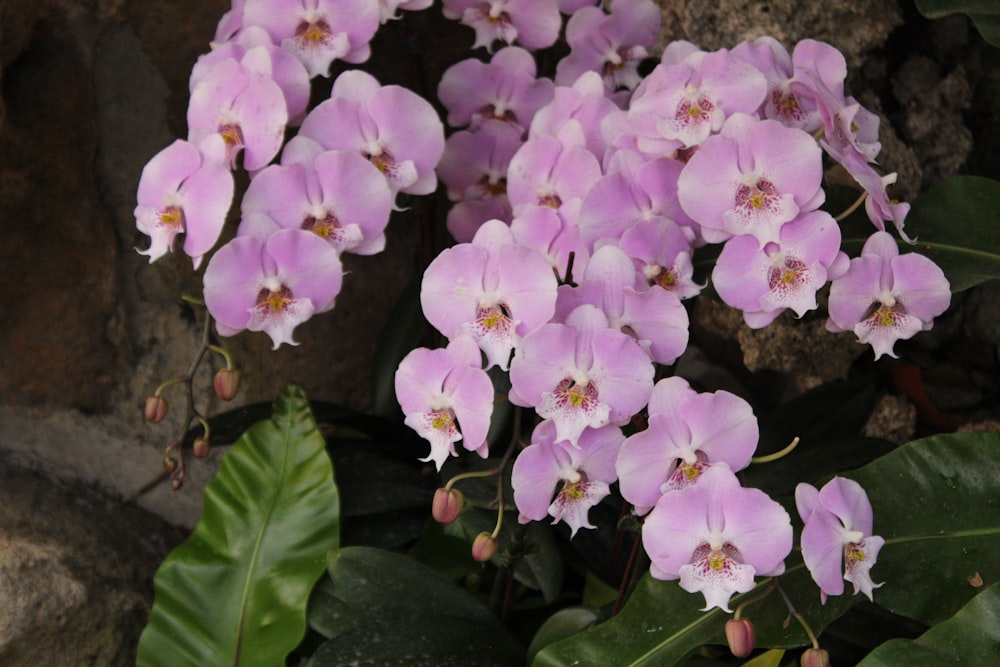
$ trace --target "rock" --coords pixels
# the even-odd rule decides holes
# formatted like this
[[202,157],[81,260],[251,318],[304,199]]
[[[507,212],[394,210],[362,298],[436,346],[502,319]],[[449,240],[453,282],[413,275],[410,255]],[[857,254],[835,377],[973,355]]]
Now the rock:
[[867,53],[884,42],[891,31],[903,21],[898,3],[881,0],[830,0],[820,3],[795,0],[722,0],[715,2],[700,0],[684,0],[667,2],[660,0],[664,17],[660,49],[674,39],[687,39],[707,50],[731,48],[741,41],[769,35],[781,41],[790,51],[799,40],[809,38],[830,43],[842,51],[850,68],[858,67]]
[[917,408],[904,397],[890,394],[885,394],[878,399],[862,430],[864,436],[886,440],[893,443],[900,444],[910,441],[913,437],[916,430]]
[[833,380],[846,378],[852,362],[869,348],[858,344],[853,334],[832,334],[825,329],[825,319],[820,317],[808,317],[798,320],[787,310],[770,325],[762,329],[750,329],[744,322],[740,311],[709,299],[701,299],[696,305],[692,327],[702,335],[706,332],[725,340],[737,342],[742,355],[742,364],[750,371],[777,371],[791,376],[796,393]]
[[98,665],[111,667],[133,665],[138,638],[148,618],[153,596],[152,578],[161,559],[180,541],[181,533],[155,517],[136,508],[124,506],[85,487],[62,485],[48,478],[11,467],[0,460],[0,663],[8,667],[34,667],[38,665]]
[[923,169],[922,189],[958,172],[972,151],[973,139],[971,131],[966,127],[963,115],[970,107],[972,100],[972,89],[964,68],[960,65],[943,75],[938,65],[928,57],[917,53],[907,60],[892,79],[892,93],[903,108],[901,131],[904,140],[920,158]]
[[[142,421],[141,406],[146,396],[165,380],[185,374],[201,342],[204,313],[180,302],[181,294],[199,294],[202,280],[186,256],[170,255],[151,265],[134,250],[149,243],[136,229],[133,214],[137,184],[145,162],[176,138],[186,136],[185,114],[191,65],[204,52],[229,1],[128,3],[117,0],[48,0],[44,2],[0,0],[0,71],[4,117],[0,126],[0,200],[5,236],[0,255],[7,279],[0,281],[0,344],[6,352],[0,359],[0,448],[19,463],[61,477],[94,483],[125,497],[159,472],[163,446],[178,436],[184,418],[182,386],[170,390],[171,415],[155,429]],[[301,345],[274,352],[266,335],[249,333],[220,341],[234,353],[245,380],[233,404],[223,404],[213,396],[211,379],[222,358],[210,353],[195,379],[194,398],[198,411],[210,415],[249,403],[268,402],[290,381],[303,385],[311,398],[362,408],[368,403],[377,334],[390,319],[390,308],[415,275],[432,206],[424,199],[393,216],[386,251],[376,257],[346,258],[347,277],[335,311],[314,318],[296,333]],[[184,490],[177,495],[159,488],[140,501],[180,525],[193,526],[201,506],[200,482],[213,476],[215,456],[190,467]],[[403,40],[394,34],[396,59],[373,59],[374,72],[386,82],[412,84],[421,67],[419,59],[401,55]],[[439,12],[427,12],[417,25],[467,29],[442,19]],[[238,204],[230,215],[233,228],[239,216]]]

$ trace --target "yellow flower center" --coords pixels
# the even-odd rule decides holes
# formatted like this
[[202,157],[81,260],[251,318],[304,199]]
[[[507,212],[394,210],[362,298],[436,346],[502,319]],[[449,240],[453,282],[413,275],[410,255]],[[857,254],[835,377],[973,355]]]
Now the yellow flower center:
[[236,124],[228,123],[219,128],[219,132],[228,148],[232,148],[243,145],[243,139],[240,127]]
[[578,501],[584,497],[585,493],[584,489],[582,487],[582,483],[578,482],[566,482],[562,491],[568,498],[574,501]]
[[448,430],[453,423],[450,415],[443,411],[435,413],[431,421],[431,426],[437,430]]
[[170,227],[181,227],[183,222],[183,211],[177,207],[170,207],[159,213],[159,220],[162,225]]
[[572,406],[577,407],[581,406],[585,402],[587,398],[584,387],[576,385],[566,390],[565,397]]
[[331,32],[329,24],[325,21],[321,19],[313,22],[303,22],[297,27],[296,34],[298,39],[311,44],[316,45],[324,41],[330,36]]

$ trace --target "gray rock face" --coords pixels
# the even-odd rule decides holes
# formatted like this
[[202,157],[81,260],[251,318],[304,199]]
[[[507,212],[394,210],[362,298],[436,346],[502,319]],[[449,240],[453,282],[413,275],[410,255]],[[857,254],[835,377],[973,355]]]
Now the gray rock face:
[[123,506],[88,488],[63,486],[43,476],[11,468],[0,461],[0,663],[8,667],[34,667],[38,665],[89,665],[112,666],[134,664],[135,648],[152,604],[152,577],[160,561],[180,540],[180,531],[136,508]]
[[802,2],[798,0],[717,0],[680,0],[660,3],[663,8],[664,25],[661,46],[675,39],[686,39],[705,49],[731,48],[739,42],[768,34],[789,46],[807,37],[832,44],[845,54],[849,67],[858,67],[867,52],[883,43],[891,31],[903,21],[897,2],[882,0],[832,0],[821,2]]
[[[155,429],[142,421],[143,400],[162,382],[185,373],[201,339],[203,314],[181,303],[181,294],[200,295],[201,277],[184,254],[168,255],[152,265],[134,251],[150,241],[136,230],[133,214],[137,185],[143,165],[157,152],[186,133],[187,78],[197,57],[208,50],[218,19],[230,5],[228,1],[127,3],[0,0],[0,77],[4,114],[0,132],[0,208],[4,234],[0,255],[5,278],[0,283],[0,447],[19,463],[62,477],[98,483],[112,493],[127,496],[159,472],[162,448],[178,435],[184,401],[179,387],[168,394],[172,416]],[[247,334],[223,341],[243,370],[244,382],[234,405],[270,401],[288,382],[303,385],[311,398],[363,408],[370,398],[370,373],[377,335],[389,319],[389,310],[414,275],[424,206],[420,203],[391,222],[386,251],[376,257],[345,258],[346,280],[334,311],[302,325],[296,335],[302,346],[273,351],[264,334]],[[188,476],[181,500],[159,490],[140,501],[172,521],[192,527],[200,511],[200,483],[213,472],[212,459]],[[194,401],[204,415],[228,409],[212,394],[211,379],[222,358],[210,353],[195,381]],[[235,206],[230,226],[234,228],[240,212]],[[72,438],[75,427],[87,437]]]

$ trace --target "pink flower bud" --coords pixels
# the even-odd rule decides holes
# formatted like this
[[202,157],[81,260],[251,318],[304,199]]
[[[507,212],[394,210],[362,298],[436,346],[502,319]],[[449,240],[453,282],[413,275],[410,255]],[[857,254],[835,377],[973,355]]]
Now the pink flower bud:
[[435,493],[432,506],[432,514],[435,520],[442,524],[449,524],[456,520],[462,510],[464,501],[463,494],[459,491],[455,489],[451,489],[439,488]]
[[828,652],[823,649],[815,649],[811,648],[803,652],[800,661],[801,667],[830,667],[830,661]]
[[479,534],[475,539],[472,548],[472,557],[479,562],[485,562],[491,559],[498,549],[499,544],[498,540],[489,533],[484,531]]
[[200,437],[195,440],[193,444],[193,455],[197,458],[202,459],[207,457],[210,451],[210,441],[206,438]]
[[730,619],[725,626],[725,633],[730,651],[735,657],[742,658],[746,657],[753,651],[755,643],[755,630],[751,622],[748,619],[742,618],[740,619]]
[[173,491],[178,491],[182,488],[183,482],[180,477],[176,477],[171,480],[171,487]]
[[221,369],[215,374],[213,382],[215,394],[222,400],[227,401],[231,400],[237,394],[241,379],[241,372],[236,369]]
[[144,411],[145,420],[153,424],[161,422],[166,417],[168,410],[168,404],[164,397],[157,395],[150,395],[146,400]]

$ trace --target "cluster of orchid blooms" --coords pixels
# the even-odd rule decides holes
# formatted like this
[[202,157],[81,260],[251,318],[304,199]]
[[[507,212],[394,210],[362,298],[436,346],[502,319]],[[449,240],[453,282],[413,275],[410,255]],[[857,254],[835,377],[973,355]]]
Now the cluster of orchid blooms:
[[[217,243],[233,198],[237,156],[251,176],[235,238],[213,252],[204,273],[204,299],[221,335],[264,330],[276,346],[290,343],[295,326],[332,307],[342,282],[341,252],[379,253],[397,193],[428,194],[442,181],[453,204],[446,223],[458,243],[436,257],[424,274],[420,302],[427,319],[449,342],[446,348],[413,350],[398,367],[395,390],[409,426],[431,443],[428,459],[439,468],[460,447],[486,457],[495,390],[487,369],[509,370],[511,404],[533,409],[540,421],[511,469],[514,498],[521,523],[553,517],[577,532],[614,483],[643,521],[642,538],[654,576],[704,594],[707,608],[727,609],[731,595],[751,590],[755,576],[778,576],[793,545],[789,514],[763,492],[741,487],[735,473],[750,464],[758,439],[757,420],[746,401],[728,392],[698,393],[678,376],[654,381],[657,366],[675,363],[688,345],[688,315],[683,302],[704,289],[693,280],[692,253],[706,244],[723,244],[710,279],[721,300],[742,311],[749,327],[765,327],[788,308],[799,316],[817,308],[817,291],[829,282],[829,330],[852,331],[879,356],[894,355],[893,344],[929,327],[950,303],[950,286],[939,268],[918,253],[901,254],[886,221],[902,236],[908,205],[891,200],[885,189],[895,179],[876,170],[878,118],[845,94],[846,60],[833,46],[805,39],[790,53],[768,36],[709,53],[688,42],[672,42],[647,77],[638,72],[659,37],[660,9],[650,0],[442,0],[443,14],[475,29],[475,47],[507,43],[487,61],[467,59],[446,70],[437,92],[453,131],[447,139],[434,107],[414,93],[353,70],[337,77],[329,99],[308,110],[310,77],[327,75],[331,61],[364,62],[379,23],[430,5],[432,0],[238,0],[220,23],[212,49],[192,70],[188,141],[178,140],[148,162],[138,188],[137,225],[152,241],[144,254],[155,260],[170,250],[178,233],[196,268]],[[874,587],[869,572],[883,541],[872,534],[872,509],[863,490],[852,480],[835,478],[820,490],[801,483],[796,492],[805,562],[825,597],[842,593],[845,579],[870,597]],[[842,253],[839,222],[821,209],[824,153],[859,183],[874,231],[857,259]],[[531,50],[551,47],[562,34],[571,49],[550,78],[539,77]],[[626,437],[623,428],[645,409],[649,427]]]

